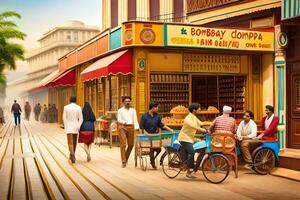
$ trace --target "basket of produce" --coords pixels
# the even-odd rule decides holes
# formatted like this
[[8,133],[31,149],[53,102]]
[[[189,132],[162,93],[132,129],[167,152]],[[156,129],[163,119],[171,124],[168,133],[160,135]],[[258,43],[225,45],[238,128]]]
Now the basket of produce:
[[201,114],[219,114],[220,112],[217,108],[213,106],[209,106],[207,110],[203,110],[202,109]]
[[171,109],[170,113],[173,115],[173,118],[178,119],[183,119],[187,116],[188,112],[188,108],[185,107],[181,105],[180,105],[178,106],[177,106]]
[[166,117],[162,118],[162,123],[163,123],[168,126],[182,126],[183,124],[183,119],[176,119],[173,117]]

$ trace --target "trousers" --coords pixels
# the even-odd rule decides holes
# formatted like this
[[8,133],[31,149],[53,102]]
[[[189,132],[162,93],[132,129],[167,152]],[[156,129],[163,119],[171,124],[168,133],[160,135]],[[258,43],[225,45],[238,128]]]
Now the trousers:
[[[120,147],[121,159],[123,163],[126,163],[128,161],[129,157],[134,145],[134,127],[132,126],[121,126],[119,130]],[[127,145],[127,149],[126,147]]]

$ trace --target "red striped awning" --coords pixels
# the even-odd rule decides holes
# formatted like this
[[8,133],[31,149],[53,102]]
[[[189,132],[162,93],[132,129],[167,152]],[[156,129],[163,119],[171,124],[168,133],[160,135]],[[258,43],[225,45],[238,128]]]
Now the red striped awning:
[[70,69],[60,73],[50,82],[45,86],[52,87],[67,86],[71,86],[75,85],[76,72],[74,68]]
[[131,74],[133,69],[132,56],[132,52],[129,50],[124,50],[100,59],[91,65],[81,72],[81,81],[83,82],[100,78],[101,77],[105,77],[109,75],[124,74]]

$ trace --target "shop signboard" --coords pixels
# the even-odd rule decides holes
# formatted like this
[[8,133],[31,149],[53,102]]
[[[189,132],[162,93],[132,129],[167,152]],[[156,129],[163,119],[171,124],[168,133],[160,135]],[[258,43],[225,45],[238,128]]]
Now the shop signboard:
[[164,37],[165,46],[174,47],[199,48],[215,49],[232,50],[262,51],[274,51],[274,31],[258,31],[239,29],[231,29],[211,28],[195,26],[181,25],[172,25],[164,24],[164,30],[165,34]]
[[134,45],[138,45],[157,46],[163,46],[163,24],[142,23],[126,23],[124,24],[123,25],[123,46]]
[[183,57],[183,71],[186,72],[208,73],[240,73],[241,59],[239,55],[225,55],[205,54],[201,54],[186,53]]

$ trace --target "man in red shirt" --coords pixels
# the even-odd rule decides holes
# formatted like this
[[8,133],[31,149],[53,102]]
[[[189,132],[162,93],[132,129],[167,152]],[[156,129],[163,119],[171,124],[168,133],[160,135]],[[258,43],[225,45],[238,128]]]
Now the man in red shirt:
[[274,110],[273,106],[267,105],[265,111],[267,116],[266,116],[262,119],[262,123],[263,131],[257,138],[263,140],[275,140],[276,138],[277,128],[278,122],[279,124],[279,119],[278,117],[274,115]]
[[[266,115],[262,120],[262,124],[263,130],[260,135],[256,137],[256,139],[250,141],[248,144],[247,148],[244,149],[244,151],[246,150],[247,151],[246,154],[251,155],[251,152],[261,144],[261,141],[266,141],[266,140],[270,141],[274,141],[276,140],[277,126],[279,122],[279,118],[278,117],[274,115],[274,107],[270,105],[267,105],[265,108]],[[245,166],[245,168],[250,169],[252,168],[252,158],[250,162],[250,160],[246,161],[247,163]]]

